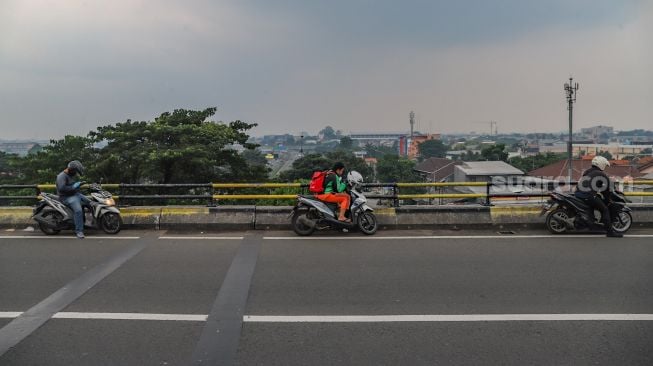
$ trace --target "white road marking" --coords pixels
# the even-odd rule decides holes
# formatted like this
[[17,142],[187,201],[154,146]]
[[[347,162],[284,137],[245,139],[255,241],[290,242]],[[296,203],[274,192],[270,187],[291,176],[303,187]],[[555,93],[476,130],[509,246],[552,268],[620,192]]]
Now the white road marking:
[[71,312],[59,312],[52,317],[56,319],[79,319],[102,320],[143,320],[166,321],[198,321],[202,322],[207,320],[207,315],[195,314],[159,314],[137,313],[93,313]]
[[353,323],[363,322],[367,323],[388,322],[482,322],[501,321],[505,322],[510,321],[653,321],[653,314],[469,314],[467,315],[376,315],[330,316],[244,316],[243,322],[305,323],[303,322],[334,323],[342,322]]
[[[498,322],[521,321],[653,321],[653,314],[462,314],[458,315],[331,315],[284,316],[252,315],[243,315],[243,321],[254,323],[258,322],[275,323],[368,323],[391,322]],[[208,315],[198,314],[165,314],[143,313],[95,313],[73,312],[60,312],[51,317],[55,319],[111,320],[138,320],[161,321],[186,321],[203,322],[207,320]],[[23,312],[0,312],[0,318],[16,318]]]
[[[264,240],[412,240],[435,239],[511,239],[547,238],[551,239],[556,238],[605,238],[605,236],[600,234],[594,235],[513,235],[507,234],[505,235],[447,235],[439,236],[435,235],[431,236],[317,236],[311,237],[289,236],[280,237],[268,236],[263,237]],[[625,235],[625,238],[631,237],[646,238],[653,237],[653,234],[649,235]]]
[[241,236],[228,237],[218,236],[161,236],[163,237],[159,237],[159,239],[168,240],[241,240],[245,237]]
[[[0,235],[0,239],[61,239],[80,240],[73,236],[45,236],[30,235],[18,236]],[[84,240],[102,239],[105,240],[130,240],[141,239],[137,236],[86,236]]]

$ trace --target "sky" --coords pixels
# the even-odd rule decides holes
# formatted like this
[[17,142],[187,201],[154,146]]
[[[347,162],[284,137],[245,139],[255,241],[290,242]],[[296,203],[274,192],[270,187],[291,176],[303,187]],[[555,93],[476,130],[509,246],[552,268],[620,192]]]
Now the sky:
[[619,129],[653,128],[653,0],[468,0],[450,1],[428,0],[327,0],[151,1],[141,0],[85,1],[71,0],[0,0],[0,139],[39,139],[60,138],[67,134],[84,135],[100,126],[131,120],[151,120],[163,112],[179,108],[190,109],[219,108],[214,120],[258,123],[252,134],[315,133],[327,125],[346,132],[401,132],[409,129],[408,114],[415,110],[418,131],[448,133],[489,130],[489,120],[497,121],[499,132],[555,132],[567,129],[568,115],[563,85],[572,76],[580,85],[574,111],[574,128],[605,124]]

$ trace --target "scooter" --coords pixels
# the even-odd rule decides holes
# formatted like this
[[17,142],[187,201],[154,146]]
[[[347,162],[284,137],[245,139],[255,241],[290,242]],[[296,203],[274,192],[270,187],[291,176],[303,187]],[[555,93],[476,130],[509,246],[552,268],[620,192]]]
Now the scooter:
[[290,215],[293,229],[296,234],[302,236],[306,236],[310,235],[317,230],[336,229],[348,231],[358,229],[363,233],[367,235],[373,235],[378,230],[378,225],[377,220],[372,208],[367,205],[367,199],[360,191],[363,178],[358,172],[352,171],[347,176],[350,198],[350,206],[346,213],[351,222],[338,221],[338,205],[334,203],[329,203],[318,200],[316,197],[307,195],[299,195],[296,203]]
[[[601,215],[600,211],[592,209],[585,201],[574,196],[573,193],[565,193],[553,192],[550,194],[551,198],[544,206],[540,216],[547,214],[546,221],[546,226],[549,231],[554,234],[561,234],[571,230],[579,230],[583,229],[596,230],[606,230],[601,220]],[[612,228],[614,231],[622,234],[628,231],[632,225],[632,220],[631,209],[626,205],[629,201],[622,192],[616,191],[608,192],[609,196],[608,205],[612,220]]]
[[[95,183],[88,186],[89,194],[86,196],[90,202],[83,205],[84,217],[84,227],[100,229],[109,234],[116,234],[121,230],[122,222],[119,209],[115,207],[115,201],[111,193],[102,189],[100,184]],[[74,229],[74,222],[72,209],[65,205],[58,195],[41,192],[40,196],[41,200],[34,209],[32,218],[37,222],[40,230],[47,235],[53,235],[58,234],[61,230]]]

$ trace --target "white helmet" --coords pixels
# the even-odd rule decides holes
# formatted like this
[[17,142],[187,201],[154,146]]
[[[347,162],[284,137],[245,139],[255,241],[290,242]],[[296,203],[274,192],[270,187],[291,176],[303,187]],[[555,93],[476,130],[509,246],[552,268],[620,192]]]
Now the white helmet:
[[362,183],[363,181],[363,176],[359,173],[355,171],[350,171],[347,175],[347,181],[351,184],[353,185]]
[[597,155],[592,160],[592,165],[598,167],[601,171],[605,170],[606,167],[610,166],[610,164],[608,160],[605,157]]

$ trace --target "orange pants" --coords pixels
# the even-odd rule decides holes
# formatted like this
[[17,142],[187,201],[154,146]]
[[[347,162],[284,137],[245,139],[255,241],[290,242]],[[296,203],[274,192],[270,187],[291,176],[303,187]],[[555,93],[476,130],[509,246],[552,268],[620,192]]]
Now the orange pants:
[[325,194],[319,194],[315,197],[322,201],[332,203],[338,203],[340,210],[340,215],[339,219],[345,217],[345,211],[349,208],[350,204],[350,198],[349,194],[345,193],[329,193]]

